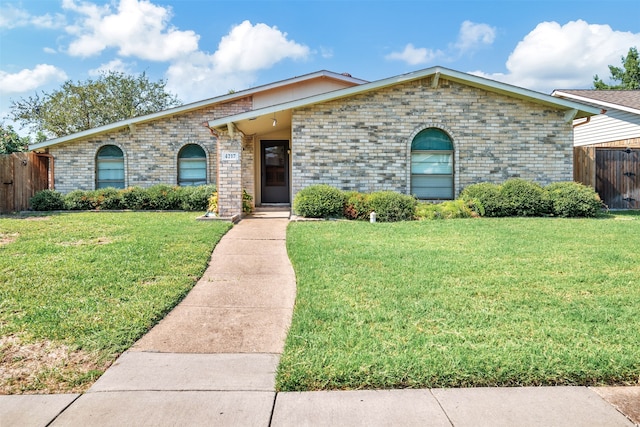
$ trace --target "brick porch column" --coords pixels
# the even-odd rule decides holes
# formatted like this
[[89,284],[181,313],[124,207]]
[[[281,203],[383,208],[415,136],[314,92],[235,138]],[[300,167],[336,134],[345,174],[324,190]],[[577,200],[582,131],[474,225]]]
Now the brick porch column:
[[233,124],[230,124],[230,132],[226,132],[218,137],[217,156],[218,165],[217,170],[218,217],[232,217],[242,214],[242,169],[241,165],[242,153],[242,134],[232,129]]

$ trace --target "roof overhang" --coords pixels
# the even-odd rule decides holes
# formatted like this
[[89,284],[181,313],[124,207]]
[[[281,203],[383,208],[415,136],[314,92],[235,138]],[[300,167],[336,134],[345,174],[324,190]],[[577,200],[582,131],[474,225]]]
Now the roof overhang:
[[106,125],[97,127],[61,137],[29,145],[30,150],[37,150],[60,144],[82,138],[119,130],[127,128],[131,129],[135,129],[135,125],[154,121],[160,119],[185,113],[218,104],[226,103],[234,100],[248,97],[257,93],[279,88],[307,81],[318,78],[327,78],[342,81],[350,84],[357,85],[367,83],[367,81],[355,78],[347,74],[341,74],[332,72],[325,70],[307,74],[284,80],[271,83],[242,91],[234,92],[221,96],[187,104],[173,108],[150,114],[120,121]]
[[433,76],[435,85],[442,78],[459,83],[516,98],[548,106],[557,109],[565,111],[565,120],[570,123],[573,119],[589,117],[600,113],[600,109],[585,104],[564,99],[477,76],[464,73],[442,67],[434,67],[380,80],[305,98],[225,117],[207,121],[208,127],[221,130],[231,123],[237,124],[245,121],[272,115],[277,113],[320,103],[353,96],[359,94],[406,82],[417,80]]

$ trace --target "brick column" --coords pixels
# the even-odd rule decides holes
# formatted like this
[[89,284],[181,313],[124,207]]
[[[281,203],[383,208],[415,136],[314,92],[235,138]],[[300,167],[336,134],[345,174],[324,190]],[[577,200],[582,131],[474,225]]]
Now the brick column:
[[232,217],[242,214],[242,170],[241,165],[242,153],[241,134],[238,132],[233,132],[223,134],[218,138],[217,155],[218,159],[217,178],[218,210],[219,217]]

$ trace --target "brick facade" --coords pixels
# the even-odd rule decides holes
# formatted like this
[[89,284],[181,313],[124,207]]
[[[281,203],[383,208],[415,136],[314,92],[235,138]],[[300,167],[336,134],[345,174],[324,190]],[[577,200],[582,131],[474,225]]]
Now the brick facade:
[[48,151],[55,157],[55,190],[65,193],[78,189],[85,190],[95,190],[96,154],[102,146],[111,144],[119,147],[124,152],[125,174],[125,186],[129,187],[133,186],[148,187],[159,183],[176,185],[178,177],[178,154],[181,148],[188,144],[199,144],[204,150],[207,157],[207,183],[216,183],[217,168],[217,140],[202,123],[215,117],[222,117],[246,111],[251,108],[251,98],[245,98],[234,102],[218,105],[136,125],[132,127],[84,138],[80,138],[68,143],[51,146]]
[[413,138],[420,131],[429,127],[437,127],[448,133],[454,142],[454,183],[456,196],[468,184],[485,181],[498,183],[514,176],[543,183],[572,180],[572,126],[564,118],[564,112],[534,103],[441,79],[437,87],[432,89],[430,77],[334,101],[309,106],[294,111],[292,122],[292,155],[293,197],[301,189],[313,184],[324,183],[346,190],[369,191],[390,190],[408,194],[410,190],[410,149]]
[[[433,88],[433,76],[399,83],[339,99],[293,109],[290,133],[285,122],[278,139],[291,139],[291,201],[302,188],[322,182],[346,190],[366,192],[389,190],[409,194],[411,187],[411,141],[421,130],[432,127],[444,130],[452,139],[454,146],[454,189],[456,197],[468,184],[485,181],[499,183],[511,177],[519,177],[543,184],[572,180],[572,124],[566,121],[565,110],[440,78]],[[95,189],[96,154],[103,145],[114,144],[121,148],[125,157],[125,186],[149,186],[160,183],[176,185],[178,153],[185,144],[200,144],[207,156],[207,182],[218,184],[219,216],[230,217],[242,213],[242,189],[255,197],[260,185],[259,143],[261,139],[274,137],[272,133],[245,135],[232,123],[226,123],[223,118],[251,110],[253,98],[247,97],[141,123],[135,126],[51,146],[48,151],[55,157],[55,188],[64,193],[77,189]],[[214,137],[202,123],[214,119],[222,119]]]

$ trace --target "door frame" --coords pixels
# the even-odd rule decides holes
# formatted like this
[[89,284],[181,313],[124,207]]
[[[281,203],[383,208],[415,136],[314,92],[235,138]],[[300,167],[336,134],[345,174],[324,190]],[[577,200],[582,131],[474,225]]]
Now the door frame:
[[[260,205],[285,205],[289,206],[291,203],[291,179],[290,172],[291,168],[290,157],[290,141],[283,139],[265,139],[259,141],[259,159],[260,193]],[[270,199],[269,191],[265,191],[266,183],[266,170],[265,149],[266,147],[283,146],[284,162],[284,173],[285,187],[279,197],[275,199]]]

